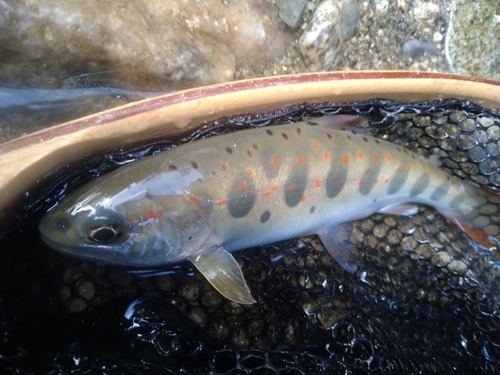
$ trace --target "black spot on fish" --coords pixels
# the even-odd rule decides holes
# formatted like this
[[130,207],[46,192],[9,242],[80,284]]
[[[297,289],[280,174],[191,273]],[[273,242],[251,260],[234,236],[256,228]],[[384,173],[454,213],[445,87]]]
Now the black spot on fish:
[[312,126],[314,126],[318,125],[318,123],[311,120],[310,120],[305,123]]
[[313,206],[310,208],[310,212],[311,214],[315,212],[315,206]]
[[253,144],[252,147],[256,150],[260,149],[258,148],[260,147],[256,144]]
[[260,220],[260,222],[263,223],[267,222],[270,219],[271,215],[269,210],[267,210],[261,215]]
[[398,147],[396,147],[398,152],[401,152],[401,149]]
[[[227,207],[229,212],[233,217],[237,218],[241,218],[245,216],[250,213],[255,203],[256,198],[255,191],[255,186],[252,178],[245,173],[240,179],[235,179],[229,191],[227,198]],[[243,184],[245,188],[243,192],[242,190]]]
[[193,162],[192,160],[191,165],[193,169],[198,169],[198,164],[194,161]]
[[266,135],[267,133],[270,137],[271,136],[273,135],[273,132],[271,130],[267,129],[266,131]]
[[410,196],[413,197],[417,196],[421,193],[428,187],[430,178],[424,173],[419,178],[416,184],[412,189],[410,192]]
[[359,190],[362,195],[368,195],[371,191],[375,185],[375,182],[379,175],[382,163],[375,163],[373,167],[370,170],[369,178],[365,177],[366,173],[360,178],[364,180],[364,183],[359,186]]
[[174,171],[179,169],[178,168],[178,167],[174,165],[170,164],[169,167],[170,169]]
[[331,134],[327,133],[326,134],[328,139],[330,142],[333,138]]
[[300,127],[296,129],[297,134],[300,135],[302,134],[302,131]]
[[397,193],[403,186],[406,181],[409,174],[400,170],[394,174],[389,184],[388,190],[387,193],[391,195]]
[[408,152],[405,148],[404,150],[404,153],[407,154],[408,154]]
[[444,197],[446,194],[450,186],[449,181],[444,181],[434,190],[430,197],[431,200],[434,201],[438,200]]
[[288,140],[289,138],[289,136],[285,133],[283,131],[282,136],[285,140]]
[[378,139],[375,139],[375,143],[377,144],[381,144],[380,143]]
[[232,154],[233,150],[232,148],[228,146],[229,147],[224,148],[226,149],[224,150],[230,154]]
[[250,158],[251,157],[253,156],[252,152],[249,150],[248,149],[247,154]]
[[348,170],[347,166],[344,164],[338,166],[333,163],[328,173],[327,179],[325,185],[326,193],[329,198],[333,198],[337,196],[342,190],[344,188]]
[[307,185],[308,173],[308,163],[301,163],[299,164],[294,164],[289,174],[284,188],[285,200],[286,204],[290,207],[295,207],[301,201],[305,191]]
[[363,137],[363,140],[366,142],[368,142],[368,139],[365,137]]

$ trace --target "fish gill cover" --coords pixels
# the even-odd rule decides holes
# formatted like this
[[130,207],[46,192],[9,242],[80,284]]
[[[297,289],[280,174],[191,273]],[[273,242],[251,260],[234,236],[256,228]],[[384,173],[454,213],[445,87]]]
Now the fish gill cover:
[[442,170],[496,192],[500,183],[498,169],[500,123],[499,114],[470,103],[453,100],[430,103],[404,104],[381,99],[348,104],[320,103],[289,107],[272,113],[245,115],[217,120],[182,138],[116,152],[90,160],[70,172],[55,177],[45,193],[26,203],[29,218],[19,230],[2,240],[0,298],[0,367],[7,373],[165,373],[300,374],[349,373],[353,374],[446,373],[464,374],[500,372],[500,343],[498,251],[482,252],[458,229],[431,208],[422,205],[416,215],[404,217],[377,214],[352,223],[351,239],[361,250],[356,274],[346,273],[328,254],[317,237],[300,238],[235,253],[257,303],[249,306],[238,305],[222,298],[188,262],[164,268],[156,274],[148,274],[69,259],[46,248],[38,238],[36,226],[39,215],[81,180],[87,180],[116,167],[177,144],[252,126],[262,126],[302,120],[306,116],[334,114],[358,114],[368,119],[375,135],[408,148],[424,156],[439,155]]

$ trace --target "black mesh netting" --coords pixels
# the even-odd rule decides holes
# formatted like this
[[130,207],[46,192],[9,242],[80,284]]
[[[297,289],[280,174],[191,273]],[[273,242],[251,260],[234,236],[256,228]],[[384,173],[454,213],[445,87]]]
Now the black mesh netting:
[[316,237],[295,239],[235,253],[258,304],[242,306],[223,299],[188,262],[145,273],[72,260],[49,249],[39,241],[36,225],[41,213],[77,184],[113,168],[180,143],[250,126],[263,126],[332,113],[359,114],[368,119],[375,135],[400,144],[422,155],[439,155],[444,170],[497,192],[500,184],[498,160],[500,132],[499,114],[467,102],[451,100],[432,103],[404,104],[382,100],[346,104],[319,103],[294,106],[271,113],[220,119],[183,138],[94,157],[73,168],[47,177],[48,186],[34,198],[20,203],[25,207],[16,219],[23,219],[20,228],[1,239],[0,332],[0,368],[9,373],[84,374],[104,373],[315,374],[431,374],[435,373],[472,374],[500,372],[500,319],[497,251],[483,253],[455,227],[431,208],[422,206],[417,216],[403,217],[376,214],[352,224],[351,240],[361,250],[356,274],[346,273],[330,256]]

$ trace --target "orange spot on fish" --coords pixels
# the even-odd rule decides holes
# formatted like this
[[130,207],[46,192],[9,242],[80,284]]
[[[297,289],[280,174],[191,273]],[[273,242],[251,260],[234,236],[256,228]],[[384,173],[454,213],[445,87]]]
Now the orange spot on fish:
[[335,182],[335,178],[331,178],[331,182],[334,183]]
[[276,164],[277,162],[277,157],[275,156],[273,156],[271,160],[272,165],[273,164]]
[[317,148],[319,148],[319,144],[316,140],[314,143],[314,147]]
[[324,152],[324,155],[323,156],[326,161],[329,157],[329,153],[328,152]]
[[306,198],[304,194],[301,198],[301,202],[305,202]]
[[358,153],[358,158],[361,159],[363,158],[363,153],[361,152]]
[[363,185],[364,181],[364,179],[363,181],[362,179],[358,181],[358,185]]
[[278,186],[274,185],[271,187],[272,192],[273,191],[277,191],[278,190]]
[[263,194],[265,197],[269,197],[271,195],[271,191],[268,190],[263,193]]
[[384,181],[385,184],[389,183],[390,179],[389,181],[389,178],[385,178]]
[[252,171],[249,169],[247,169],[247,175],[250,176],[252,175]]
[[341,187],[344,183],[343,181],[339,181],[338,183]]
[[157,210],[156,213],[160,215],[164,213],[164,212],[163,208],[161,208]]
[[343,162],[344,164],[348,164],[349,162],[349,156],[347,155],[346,154],[343,158]]
[[420,161],[418,162],[421,167],[423,164],[422,160],[418,160]]
[[223,198],[222,198],[218,200],[218,203],[221,205],[223,205],[227,203],[227,200]]
[[429,177],[430,176],[430,172],[428,171],[425,172],[426,177]]
[[411,166],[407,166],[406,171],[406,172],[410,172],[411,168]]
[[217,172],[216,171],[212,171],[212,175],[215,176],[217,175]]
[[319,179],[315,181],[315,186],[319,188],[319,186],[320,188],[322,184],[320,180]]
[[379,159],[378,156],[374,156],[373,159],[375,163],[377,163]]
[[374,182],[376,185],[379,181],[379,179],[377,178],[375,178]]
[[445,180],[445,176],[443,174],[441,177],[441,180],[445,181],[443,180]]
[[401,166],[397,166],[396,171],[399,172],[402,170]]
[[126,219],[128,223],[129,221],[129,223],[133,222],[133,219],[131,217],[127,217]]
[[390,161],[391,160],[391,156],[389,155],[387,155],[386,158],[387,161]]
[[245,182],[241,182],[240,185],[242,192],[245,192],[247,188],[247,187]]
[[227,164],[224,164],[223,162],[222,166],[222,170],[225,171],[227,170]]
[[146,214],[148,218],[152,219],[156,219],[157,217],[155,212],[153,211],[148,211]]
[[200,201],[198,197],[195,196],[191,196],[191,199],[195,204],[200,205]]
[[422,185],[422,183],[421,182],[417,182],[416,185],[417,187],[421,187]]
[[294,192],[295,189],[294,186],[290,186],[288,190],[290,191],[288,192]]
[[371,171],[370,168],[368,168],[365,170],[365,174],[370,174]]

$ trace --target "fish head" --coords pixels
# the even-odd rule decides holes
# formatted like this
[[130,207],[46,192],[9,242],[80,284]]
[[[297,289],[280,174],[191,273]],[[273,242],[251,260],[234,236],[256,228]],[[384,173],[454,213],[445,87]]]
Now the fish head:
[[201,248],[211,236],[211,230],[201,210],[182,196],[160,197],[143,196],[117,202],[110,197],[99,193],[88,193],[82,196],[77,191],[68,197],[58,206],[40,221],[39,228],[43,241],[50,247],[68,256],[94,262],[133,267],[147,267],[179,262],[188,258]]

